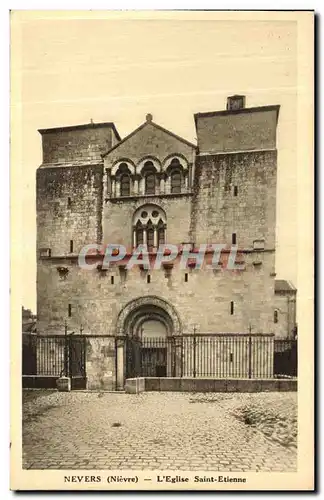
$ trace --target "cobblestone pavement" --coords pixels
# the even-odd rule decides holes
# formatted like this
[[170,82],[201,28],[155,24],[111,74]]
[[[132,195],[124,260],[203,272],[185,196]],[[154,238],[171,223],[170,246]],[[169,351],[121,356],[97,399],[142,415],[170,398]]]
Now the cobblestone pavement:
[[[296,471],[297,452],[295,443],[296,423],[297,393],[218,394],[162,393],[144,393],[137,395],[118,393],[96,393],[78,392],[66,393],[35,391],[26,391],[24,395],[23,416],[23,467],[34,469],[143,469],[233,471]],[[274,425],[271,434],[271,423],[258,420],[257,412],[263,415],[285,415],[284,440],[280,432],[281,425]]]

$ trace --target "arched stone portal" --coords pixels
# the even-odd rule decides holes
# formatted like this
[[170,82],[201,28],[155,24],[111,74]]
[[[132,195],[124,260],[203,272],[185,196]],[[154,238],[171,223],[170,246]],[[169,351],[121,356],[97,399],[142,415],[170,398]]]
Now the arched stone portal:
[[171,372],[171,367],[174,362],[174,337],[181,335],[181,323],[178,314],[173,306],[165,300],[155,296],[145,296],[133,300],[126,304],[118,315],[116,327],[117,347],[117,385],[119,389],[123,389],[125,378],[136,376],[168,376]]
[[169,335],[181,335],[182,329],[179,316],[174,306],[164,299],[154,296],[144,296],[132,300],[125,305],[118,315],[116,327],[116,336],[120,336],[129,335],[131,332],[129,326],[133,318],[141,314],[154,315],[154,314],[158,315],[166,321],[172,329],[169,333]]

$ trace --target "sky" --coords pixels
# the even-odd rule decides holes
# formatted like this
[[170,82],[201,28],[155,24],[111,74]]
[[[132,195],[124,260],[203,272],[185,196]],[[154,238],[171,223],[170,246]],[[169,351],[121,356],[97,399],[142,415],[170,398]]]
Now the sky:
[[126,19],[36,19],[26,17],[19,22],[15,31],[16,57],[12,64],[12,84],[17,84],[20,90],[18,99],[11,105],[19,112],[21,130],[21,181],[22,193],[21,228],[24,245],[24,263],[21,279],[22,304],[36,312],[36,240],[35,173],[42,160],[41,137],[37,129],[93,122],[114,122],[122,138],[144,122],[147,113],[152,113],[154,121],[190,141],[196,143],[193,113],[225,109],[227,96],[234,94],[245,94],[247,107],[279,104],[277,203],[277,241],[276,266],[277,278],[291,280],[298,288],[297,257],[297,157],[297,102],[298,92],[297,61],[297,23],[293,21],[260,21],[177,19],[134,20]]

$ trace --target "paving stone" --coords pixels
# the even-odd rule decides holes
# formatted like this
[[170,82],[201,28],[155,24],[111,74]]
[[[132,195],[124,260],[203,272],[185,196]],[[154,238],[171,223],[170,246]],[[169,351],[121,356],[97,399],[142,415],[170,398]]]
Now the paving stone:
[[[74,392],[68,393],[44,392],[32,401],[27,400],[23,406],[23,468],[75,469],[190,470],[239,471],[295,471],[297,464],[297,451],[293,437],[297,435],[297,393],[215,394],[165,393],[144,393],[137,395],[107,393],[102,399],[96,393]],[[239,418],[243,410],[258,419],[261,414],[261,424],[248,425]],[[280,414],[285,425],[274,424],[275,432],[271,433],[272,428],[266,417]],[[112,427],[113,422],[121,422],[121,427]],[[268,435],[263,432],[266,424]],[[279,442],[275,440],[281,431]]]

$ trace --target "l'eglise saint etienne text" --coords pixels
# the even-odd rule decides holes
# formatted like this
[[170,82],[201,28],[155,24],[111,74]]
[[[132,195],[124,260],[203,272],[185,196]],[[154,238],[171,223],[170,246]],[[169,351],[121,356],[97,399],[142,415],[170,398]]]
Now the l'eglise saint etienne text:
[[[225,476],[221,475],[215,476],[206,476],[194,475],[193,480],[196,483],[245,483],[247,478],[241,477]],[[185,476],[175,475],[177,476],[159,475],[158,474],[157,479],[157,483],[185,483],[189,482],[192,478]]]

